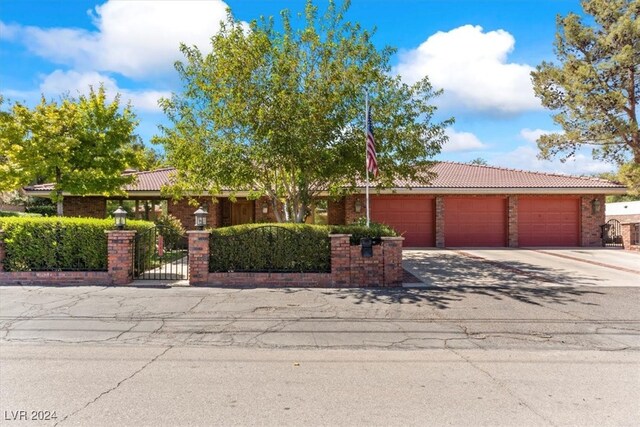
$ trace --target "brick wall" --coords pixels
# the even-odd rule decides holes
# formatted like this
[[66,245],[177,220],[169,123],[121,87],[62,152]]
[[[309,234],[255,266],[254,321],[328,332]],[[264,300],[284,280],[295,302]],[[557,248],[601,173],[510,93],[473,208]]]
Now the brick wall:
[[345,224],[345,202],[344,198],[335,199],[329,198],[327,203],[328,215],[328,225],[341,225]]
[[[366,217],[366,196],[363,194],[356,194],[344,197],[345,203],[344,202],[345,217],[345,224],[351,224],[360,218]],[[360,212],[356,212],[356,203],[359,199],[360,205]]]
[[[580,208],[581,216],[580,220],[581,238],[581,246],[586,247],[595,247],[602,246],[601,231],[600,226],[605,223],[605,195],[588,195],[586,196],[582,196],[580,202]],[[597,211],[594,211],[593,201],[596,200],[599,206]]]
[[445,248],[445,204],[443,196],[435,196],[435,241],[436,247],[441,248]]
[[[277,222],[274,210],[271,202],[268,197],[262,197],[258,199],[254,202],[255,210],[254,217],[256,223],[261,222],[265,223],[268,222]],[[267,213],[262,212],[266,204]]]
[[208,269],[209,247],[209,233],[205,231],[189,231],[189,262],[190,284],[195,285],[236,286],[293,287],[388,287],[401,286],[403,277],[402,258],[402,237],[383,238],[381,244],[373,247],[374,256],[369,258],[361,257],[360,246],[351,246],[349,242],[350,235],[331,235],[331,273],[209,273]]
[[107,216],[106,209],[106,198],[104,197],[89,196],[85,197],[77,196],[65,196],[63,199],[63,210],[64,216],[71,217],[83,217],[104,218]]
[[108,271],[40,271],[18,272],[4,272],[2,266],[5,254],[4,241],[0,230],[0,284],[29,285],[123,285],[131,282],[133,274],[133,240],[136,232],[132,230],[107,230],[108,264]]
[[185,198],[177,200],[168,200],[168,214],[174,216],[179,219],[185,229],[190,230],[195,228],[195,218],[194,213],[200,205],[208,210],[207,222],[207,226],[215,228],[220,226],[221,210],[221,205],[218,201],[211,197],[197,197],[193,199],[198,203],[195,206],[189,203],[189,199]]
[[639,233],[640,223],[625,223],[621,225],[621,232],[623,243],[624,249],[636,251],[640,251],[640,238]]

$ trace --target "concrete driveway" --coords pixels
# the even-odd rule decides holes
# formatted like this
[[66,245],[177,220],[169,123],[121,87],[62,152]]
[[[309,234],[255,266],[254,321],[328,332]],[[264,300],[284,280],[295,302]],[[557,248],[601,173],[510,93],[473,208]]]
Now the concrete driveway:
[[404,268],[418,278],[426,286],[444,287],[457,286],[499,286],[503,287],[550,286],[579,287],[640,287],[640,254],[623,250],[600,248],[546,248],[524,249],[498,248],[457,248],[448,249],[404,250]]

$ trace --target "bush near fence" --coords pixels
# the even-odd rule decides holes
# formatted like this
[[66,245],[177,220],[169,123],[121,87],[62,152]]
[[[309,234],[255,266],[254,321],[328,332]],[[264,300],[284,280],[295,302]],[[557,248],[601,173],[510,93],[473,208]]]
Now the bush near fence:
[[28,213],[17,211],[1,211],[0,209],[0,217],[4,218],[5,217],[41,217],[42,215],[38,213]]
[[[5,257],[3,261],[4,271],[12,272],[25,271],[105,271],[107,267],[107,238],[105,231],[114,229],[114,223],[112,219],[50,217],[31,218],[27,217],[8,217],[0,219],[0,228],[3,232],[3,239],[5,250]],[[144,221],[127,221],[127,229],[133,229],[139,232],[148,228],[153,227],[153,223]]]
[[388,226],[374,223],[370,228],[358,225],[342,226],[331,226],[282,223],[273,224],[247,224],[210,230],[209,272],[226,272],[231,271],[254,272],[266,271],[275,272],[329,272],[331,268],[331,249],[329,234],[351,234],[351,245],[360,244],[360,237],[371,237],[377,244],[383,236],[397,236],[396,232]]

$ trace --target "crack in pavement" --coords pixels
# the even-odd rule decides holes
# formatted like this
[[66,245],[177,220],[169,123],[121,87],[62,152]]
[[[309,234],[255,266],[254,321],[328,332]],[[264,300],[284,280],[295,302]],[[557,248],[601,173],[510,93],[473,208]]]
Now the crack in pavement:
[[451,352],[460,358],[472,367],[481,372],[485,375],[511,396],[517,400],[518,404],[523,406],[529,410],[544,421],[546,425],[557,426],[551,419],[545,416],[531,407],[526,401],[519,396],[514,393],[505,383],[494,377],[491,373],[484,369],[479,366],[471,360],[452,348],[448,348]]
[[119,388],[121,385],[131,379],[144,370],[162,356],[172,349],[173,345],[168,347],[161,352],[155,356],[148,362],[140,368],[127,377],[118,382],[115,386],[107,390],[102,392],[96,397],[92,400],[87,403],[81,408],[67,415],[58,422],[53,425],[56,426],[63,423],[71,417],[76,415],[88,407],[96,402],[104,396]]

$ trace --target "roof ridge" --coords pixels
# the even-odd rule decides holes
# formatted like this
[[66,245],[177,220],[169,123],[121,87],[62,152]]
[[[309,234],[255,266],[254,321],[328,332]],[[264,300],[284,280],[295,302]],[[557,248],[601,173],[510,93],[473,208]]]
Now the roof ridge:
[[170,170],[175,170],[175,167],[163,167],[157,169],[146,171],[140,171],[130,172],[130,174],[140,175],[143,174],[148,174],[152,173],[165,171]]
[[451,161],[438,161],[441,163],[446,163],[482,168],[487,168],[506,171],[529,173],[533,174],[556,177],[567,177],[588,180],[592,181],[607,182],[617,182],[601,178],[590,176],[548,172],[511,168],[499,166],[491,165],[481,165],[461,162]]

